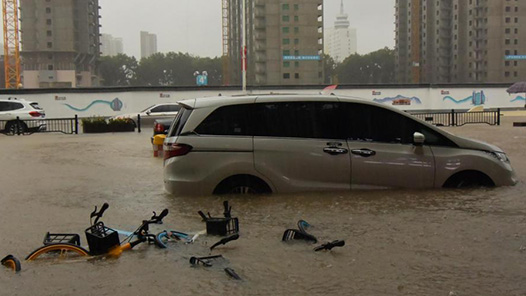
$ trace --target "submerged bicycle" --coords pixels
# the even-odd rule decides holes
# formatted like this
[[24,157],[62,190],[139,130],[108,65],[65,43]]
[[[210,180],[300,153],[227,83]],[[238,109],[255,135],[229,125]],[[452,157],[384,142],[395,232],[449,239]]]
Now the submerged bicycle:
[[43,245],[32,252],[25,258],[28,261],[45,258],[69,258],[104,255],[119,256],[125,250],[131,249],[137,245],[146,242],[155,244],[162,247],[157,241],[156,235],[149,233],[149,225],[154,224],[161,224],[163,219],[168,213],[168,209],[164,209],[158,216],[154,211],[152,217],[148,220],[143,220],[141,224],[135,231],[131,233],[121,242],[117,231],[104,225],[100,219],[109,206],[105,202],[98,213],[96,208],[90,215],[91,226],[86,229],[85,234],[88,242],[89,250],[82,247],[80,243],[80,236],[76,234],[47,233],[44,239]]

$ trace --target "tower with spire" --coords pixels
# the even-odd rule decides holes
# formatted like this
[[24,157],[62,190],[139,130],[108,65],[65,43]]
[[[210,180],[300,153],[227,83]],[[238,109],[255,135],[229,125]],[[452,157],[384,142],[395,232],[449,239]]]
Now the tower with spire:
[[348,14],[345,13],[343,0],[341,0],[340,9],[333,26],[325,29],[325,53],[332,57],[336,63],[340,63],[352,54],[357,53],[357,35],[355,27],[351,29]]

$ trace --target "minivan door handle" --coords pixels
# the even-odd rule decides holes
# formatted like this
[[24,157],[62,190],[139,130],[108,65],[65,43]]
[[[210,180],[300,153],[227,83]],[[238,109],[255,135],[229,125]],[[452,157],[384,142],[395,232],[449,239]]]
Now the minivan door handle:
[[332,155],[344,154],[348,153],[348,150],[344,148],[331,147],[327,147],[323,149],[324,152],[329,154]]
[[354,149],[350,151],[352,152],[350,153],[357,155],[363,156],[364,157],[368,157],[373,156],[377,153],[375,151],[368,149]]

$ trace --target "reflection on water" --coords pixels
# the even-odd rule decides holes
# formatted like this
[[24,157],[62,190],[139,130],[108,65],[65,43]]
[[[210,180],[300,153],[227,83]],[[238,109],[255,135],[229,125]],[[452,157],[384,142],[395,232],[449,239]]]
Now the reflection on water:
[[[46,231],[82,233],[89,223],[89,214],[95,206],[107,201],[111,205],[102,220],[110,227],[132,230],[155,211],[159,212],[166,207],[170,212],[163,225],[152,225],[153,232],[168,229],[196,232],[206,228],[196,211],[201,210],[217,217],[223,214],[222,202],[228,199],[232,207],[232,214],[240,219],[241,238],[210,252],[208,247],[219,239],[203,235],[192,245],[176,244],[165,250],[143,245],[115,260],[78,261],[65,263],[49,262],[23,262],[23,272],[16,276],[5,270],[0,270],[1,295],[151,295],[163,293],[178,295],[255,295],[523,295],[526,290],[526,228],[525,185],[521,183],[514,187],[466,190],[386,190],[276,195],[254,197],[236,196],[174,197],[163,193],[161,161],[150,157],[149,135],[116,135],[107,136],[83,136],[37,135],[1,139],[0,158],[5,173],[0,180],[1,218],[0,258],[10,253],[21,259],[40,244]],[[306,219],[313,227],[308,230],[319,239],[319,244],[338,239],[346,240],[345,247],[314,253],[315,244],[300,242],[280,242],[283,231],[296,225],[298,219]],[[222,254],[225,260],[210,267],[190,267],[189,257]],[[510,154],[519,175],[524,175],[523,152],[517,149]],[[225,266],[234,269],[243,281],[231,280],[224,271]],[[31,155],[31,166],[19,165],[28,162],[26,155]],[[17,153],[5,153],[16,149]]]

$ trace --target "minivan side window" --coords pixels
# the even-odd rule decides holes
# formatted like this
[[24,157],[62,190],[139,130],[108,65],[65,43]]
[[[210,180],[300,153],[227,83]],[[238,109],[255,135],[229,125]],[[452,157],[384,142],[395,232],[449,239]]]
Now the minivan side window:
[[242,104],[240,105],[230,105],[221,107],[215,110],[202,121],[195,130],[195,132],[201,135],[223,135],[246,136],[252,136],[253,133],[250,119],[251,115],[251,104]]
[[344,124],[341,109],[341,104],[337,102],[312,102],[288,102],[260,103],[254,104],[255,110],[254,109],[255,136],[281,137],[302,138],[345,139],[343,131]]
[[181,108],[176,117],[168,133],[169,137],[178,136],[179,136],[190,115],[192,111],[193,110],[182,107],[184,108]]
[[346,103],[345,111],[348,116],[348,139],[356,141],[369,141],[391,143],[409,144],[413,143],[413,135],[416,131],[422,133],[426,138],[425,145],[450,146],[456,146],[450,140],[419,123],[415,120],[391,110],[366,104],[352,103]]

